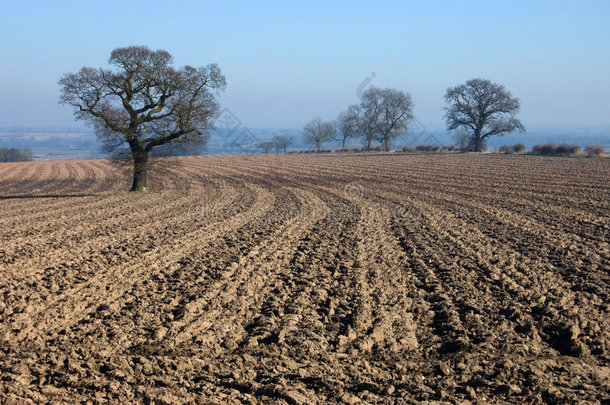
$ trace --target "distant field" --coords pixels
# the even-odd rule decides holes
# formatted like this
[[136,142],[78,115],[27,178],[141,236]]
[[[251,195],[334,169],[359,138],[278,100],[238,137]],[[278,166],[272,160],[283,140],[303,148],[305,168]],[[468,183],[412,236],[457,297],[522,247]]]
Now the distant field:
[[35,160],[85,159],[102,157],[99,148],[95,135],[90,133],[50,132],[34,132],[25,131],[21,132],[0,132],[0,147],[10,147],[26,149],[32,149]]
[[610,160],[480,155],[264,155],[173,158],[174,165],[151,175],[150,194],[127,193],[131,179],[102,160],[0,163],[0,398],[63,402],[105,401],[159,403],[412,403],[416,400],[530,403],[604,402],[610,395]]

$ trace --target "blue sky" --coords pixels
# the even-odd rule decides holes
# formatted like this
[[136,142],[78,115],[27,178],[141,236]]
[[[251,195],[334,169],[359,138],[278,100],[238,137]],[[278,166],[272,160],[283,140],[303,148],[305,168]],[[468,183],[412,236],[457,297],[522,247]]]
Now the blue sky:
[[412,94],[415,116],[428,127],[443,126],[443,96],[447,88],[479,76],[505,85],[522,103],[520,116],[525,125],[610,125],[610,1],[481,1],[476,0],[384,1],[224,1],[88,0],[68,1],[0,0],[0,126],[18,125],[39,126],[78,126],[69,107],[58,105],[59,88],[56,82],[63,73],[77,71],[81,66],[103,67],[114,47],[142,45],[171,52],[177,65],[219,63],[229,85],[220,102],[249,127],[299,127],[315,116],[333,120],[347,105],[357,102],[357,87],[368,78],[377,87],[394,87]]

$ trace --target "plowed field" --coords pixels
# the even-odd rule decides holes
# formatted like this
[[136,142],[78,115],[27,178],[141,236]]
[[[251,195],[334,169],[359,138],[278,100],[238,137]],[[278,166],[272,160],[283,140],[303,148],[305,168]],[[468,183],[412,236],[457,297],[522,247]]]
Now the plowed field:
[[151,174],[149,194],[129,194],[130,178],[103,160],[0,164],[0,397],[6,401],[120,403],[415,403],[419,401],[517,403],[610,403],[610,160],[472,155],[273,155],[176,158],[164,173]]

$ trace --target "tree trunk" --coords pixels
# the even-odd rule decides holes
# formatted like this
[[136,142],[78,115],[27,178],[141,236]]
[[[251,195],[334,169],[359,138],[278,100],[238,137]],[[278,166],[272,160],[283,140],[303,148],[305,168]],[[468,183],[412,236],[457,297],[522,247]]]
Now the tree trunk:
[[482,152],[482,138],[481,140],[480,136],[476,136],[474,140],[475,142],[475,152]]
[[316,148],[318,152],[319,152],[321,148],[321,144],[320,142],[316,142]]
[[366,149],[370,151],[371,150],[372,138],[368,137],[370,138],[367,138],[367,145]]
[[133,181],[131,191],[136,192],[147,192],[147,182],[148,160],[149,157],[147,152],[140,150],[132,151],[132,155],[134,163]]
[[387,136],[385,137],[384,138],[384,150],[385,152],[389,151],[390,141],[388,136]]
[[348,138],[344,137],[343,136],[342,147],[344,150],[346,146],[346,139]]
[[479,130],[475,130],[474,135],[474,142],[475,152],[482,152],[482,144],[481,131]]

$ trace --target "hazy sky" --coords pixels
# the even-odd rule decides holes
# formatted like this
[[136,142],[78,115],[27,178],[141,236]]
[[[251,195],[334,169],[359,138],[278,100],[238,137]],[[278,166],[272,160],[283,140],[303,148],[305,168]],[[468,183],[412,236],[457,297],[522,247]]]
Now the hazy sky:
[[357,89],[367,79],[377,87],[394,87],[412,94],[415,116],[429,128],[443,125],[443,96],[448,87],[479,76],[505,85],[522,103],[520,116],[524,124],[587,125],[610,125],[610,1],[520,1],[460,0],[447,1],[226,1],[84,0],[66,1],[0,0],[0,126],[15,125],[48,126],[55,125],[76,126],[70,107],[57,105],[59,77],[64,73],[77,71],[81,66],[103,67],[114,47],[142,45],[171,52],[177,65],[219,63],[229,85],[220,102],[249,127],[300,127],[315,115],[331,120],[348,105],[357,102]]

